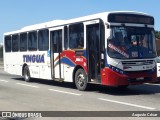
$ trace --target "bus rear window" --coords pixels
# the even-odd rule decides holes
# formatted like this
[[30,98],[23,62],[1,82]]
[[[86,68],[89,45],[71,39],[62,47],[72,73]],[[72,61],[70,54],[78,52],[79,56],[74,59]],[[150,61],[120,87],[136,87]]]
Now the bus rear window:
[[18,34],[16,35],[12,35],[12,50],[13,52],[17,52],[19,49],[19,35]]
[[5,36],[5,51],[7,52],[11,52],[11,36]]

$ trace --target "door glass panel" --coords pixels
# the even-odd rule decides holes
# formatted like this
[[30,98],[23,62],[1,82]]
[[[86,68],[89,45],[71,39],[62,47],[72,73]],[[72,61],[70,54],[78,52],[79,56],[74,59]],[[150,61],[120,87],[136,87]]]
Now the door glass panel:
[[63,72],[63,68],[61,67],[61,63],[60,54],[62,51],[62,30],[54,30],[56,31],[51,31],[51,51],[52,51],[51,55],[51,59],[52,73],[52,78],[56,78],[61,79],[62,77],[61,73]]
[[99,24],[96,24],[92,25],[88,25],[87,28],[87,39],[88,55],[88,65],[90,77],[93,79],[97,78],[97,77],[100,73],[100,46],[99,48],[100,44],[100,33]]
[[53,50],[52,48],[53,51],[51,52],[57,53],[62,51],[62,31],[54,31],[52,34],[52,42]]

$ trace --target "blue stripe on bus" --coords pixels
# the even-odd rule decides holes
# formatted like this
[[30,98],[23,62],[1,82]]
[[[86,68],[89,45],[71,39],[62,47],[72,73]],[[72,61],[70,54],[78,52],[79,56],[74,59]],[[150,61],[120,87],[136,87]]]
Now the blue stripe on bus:
[[68,58],[64,57],[61,59],[61,63],[67,64],[68,65],[72,67],[76,66],[75,65],[75,63],[71,60]]

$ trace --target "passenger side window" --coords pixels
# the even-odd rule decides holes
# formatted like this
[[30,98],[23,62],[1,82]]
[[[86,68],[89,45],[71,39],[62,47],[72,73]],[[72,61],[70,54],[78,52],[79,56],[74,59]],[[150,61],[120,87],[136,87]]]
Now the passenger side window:
[[20,36],[20,51],[27,51],[27,33],[21,33]]
[[29,32],[28,37],[28,50],[33,51],[37,51],[37,32],[35,31],[33,32]]
[[12,51],[15,52],[19,51],[19,35],[18,34],[16,35],[12,35]]
[[38,49],[41,51],[50,49],[49,48],[49,30],[47,29],[45,30],[40,30],[38,33]]
[[83,23],[77,23],[79,24],[70,25],[69,28],[69,48],[74,49],[83,49],[84,47],[84,28]]
[[7,52],[11,52],[11,36],[5,36],[5,51]]

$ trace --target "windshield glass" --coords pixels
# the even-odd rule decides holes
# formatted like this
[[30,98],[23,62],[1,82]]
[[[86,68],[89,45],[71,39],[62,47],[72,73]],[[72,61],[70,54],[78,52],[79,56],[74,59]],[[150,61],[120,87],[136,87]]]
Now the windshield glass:
[[107,42],[108,46],[108,54],[110,57],[122,59],[128,59],[133,58],[131,59],[146,58],[152,58],[156,57],[155,42],[154,29],[149,28],[135,27],[112,27],[111,31],[111,35]]

